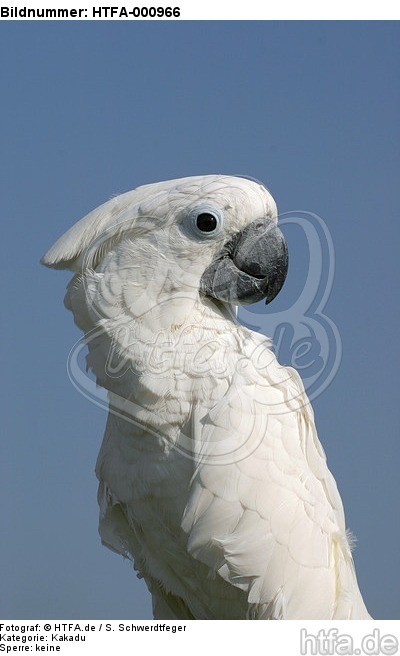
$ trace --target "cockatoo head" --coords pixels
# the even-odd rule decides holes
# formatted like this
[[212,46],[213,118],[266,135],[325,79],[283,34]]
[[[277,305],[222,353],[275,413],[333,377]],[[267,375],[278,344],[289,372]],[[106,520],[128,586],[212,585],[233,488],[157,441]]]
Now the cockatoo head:
[[261,184],[246,178],[217,175],[208,175],[185,178],[147,185],[112,199],[86,216],[57,241],[42,260],[45,265],[56,268],[69,268],[87,275],[87,293],[100,312],[110,317],[111,306],[115,316],[123,306],[135,318],[173,301],[175,313],[180,308],[187,312],[193,303],[221,302],[235,305],[253,303],[264,298],[269,304],[281,289],[287,273],[288,260],[285,242],[277,226],[277,210],[273,198]]

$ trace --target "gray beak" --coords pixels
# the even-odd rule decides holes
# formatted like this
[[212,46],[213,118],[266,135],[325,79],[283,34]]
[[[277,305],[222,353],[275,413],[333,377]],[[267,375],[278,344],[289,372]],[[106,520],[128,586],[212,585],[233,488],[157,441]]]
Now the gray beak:
[[288,254],[286,245],[283,235],[272,220],[267,218],[262,218],[251,223],[244,230],[233,235],[213,261],[203,273],[200,283],[200,289],[203,294],[225,302],[244,305],[257,302],[265,298],[266,305],[271,302],[279,292],[285,280],[288,268]]

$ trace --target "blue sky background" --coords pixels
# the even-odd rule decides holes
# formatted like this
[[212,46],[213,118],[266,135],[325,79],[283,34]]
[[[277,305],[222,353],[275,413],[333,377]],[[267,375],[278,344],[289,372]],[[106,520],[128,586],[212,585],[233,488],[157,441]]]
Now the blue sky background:
[[[370,613],[377,619],[399,619],[399,470],[398,328],[400,84],[399,79],[400,36],[398,23],[375,22],[141,23],[8,22],[0,25],[1,96],[0,111],[1,142],[2,286],[2,369],[3,431],[0,466],[2,539],[0,545],[1,568],[0,617],[17,619],[88,618],[151,618],[149,597],[143,582],[136,580],[128,562],[102,547],[98,538],[95,463],[107,415],[72,388],[66,372],[67,355],[80,334],[62,303],[69,273],[49,271],[38,264],[42,253],[75,221],[111,196],[147,182],[195,174],[215,173],[246,174],[266,182],[283,212],[302,210],[317,213],[329,226],[336,252],[336,276],[326,311],[340,330],[344,354],[333,383],[313,402],[320,436],[344,501],[348,525],[358,538],[355,559],[359,581]],[[290,243],[293,266],[282,295],[291,294],[298,284],[296,269],[307,256],[304,241],[293,232]],[[266,333],[268,322],[254,308],[255,321]]]

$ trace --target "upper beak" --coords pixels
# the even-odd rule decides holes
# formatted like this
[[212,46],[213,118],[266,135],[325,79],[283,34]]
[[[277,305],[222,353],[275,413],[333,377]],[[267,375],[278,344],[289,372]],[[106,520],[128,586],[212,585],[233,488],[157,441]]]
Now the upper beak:
[[262,218],[251,223],[243,230],[233,235],[216,257],[203,273],[200,283],[201,292],[222,301],[237,304],[251,304],[266,298],[266,304],[271,302],[279,292],[285,280],[288,268],[288,254],[286,245],[283,235],[272,220],[268,218]]

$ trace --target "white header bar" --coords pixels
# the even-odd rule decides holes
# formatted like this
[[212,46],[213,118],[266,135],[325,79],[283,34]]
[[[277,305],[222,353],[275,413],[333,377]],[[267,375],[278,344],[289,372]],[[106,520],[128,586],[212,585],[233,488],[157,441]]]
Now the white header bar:
[[100,0],[95,3],[89,3],[84,0],[27,0],[23,2],[2,0],[0,7],[0,21],[15,20],[52,20],[91,21],[95,20],[122,21],[146,21],[227,20],[389,20],[400,19],[400,4],[389,0],[382,0],[378,3],[371,0],[306,0],[246,0],[216,0],[212,1],[176,0],[167,1],[161,0],[128,0],[123,4],[107,0]]

